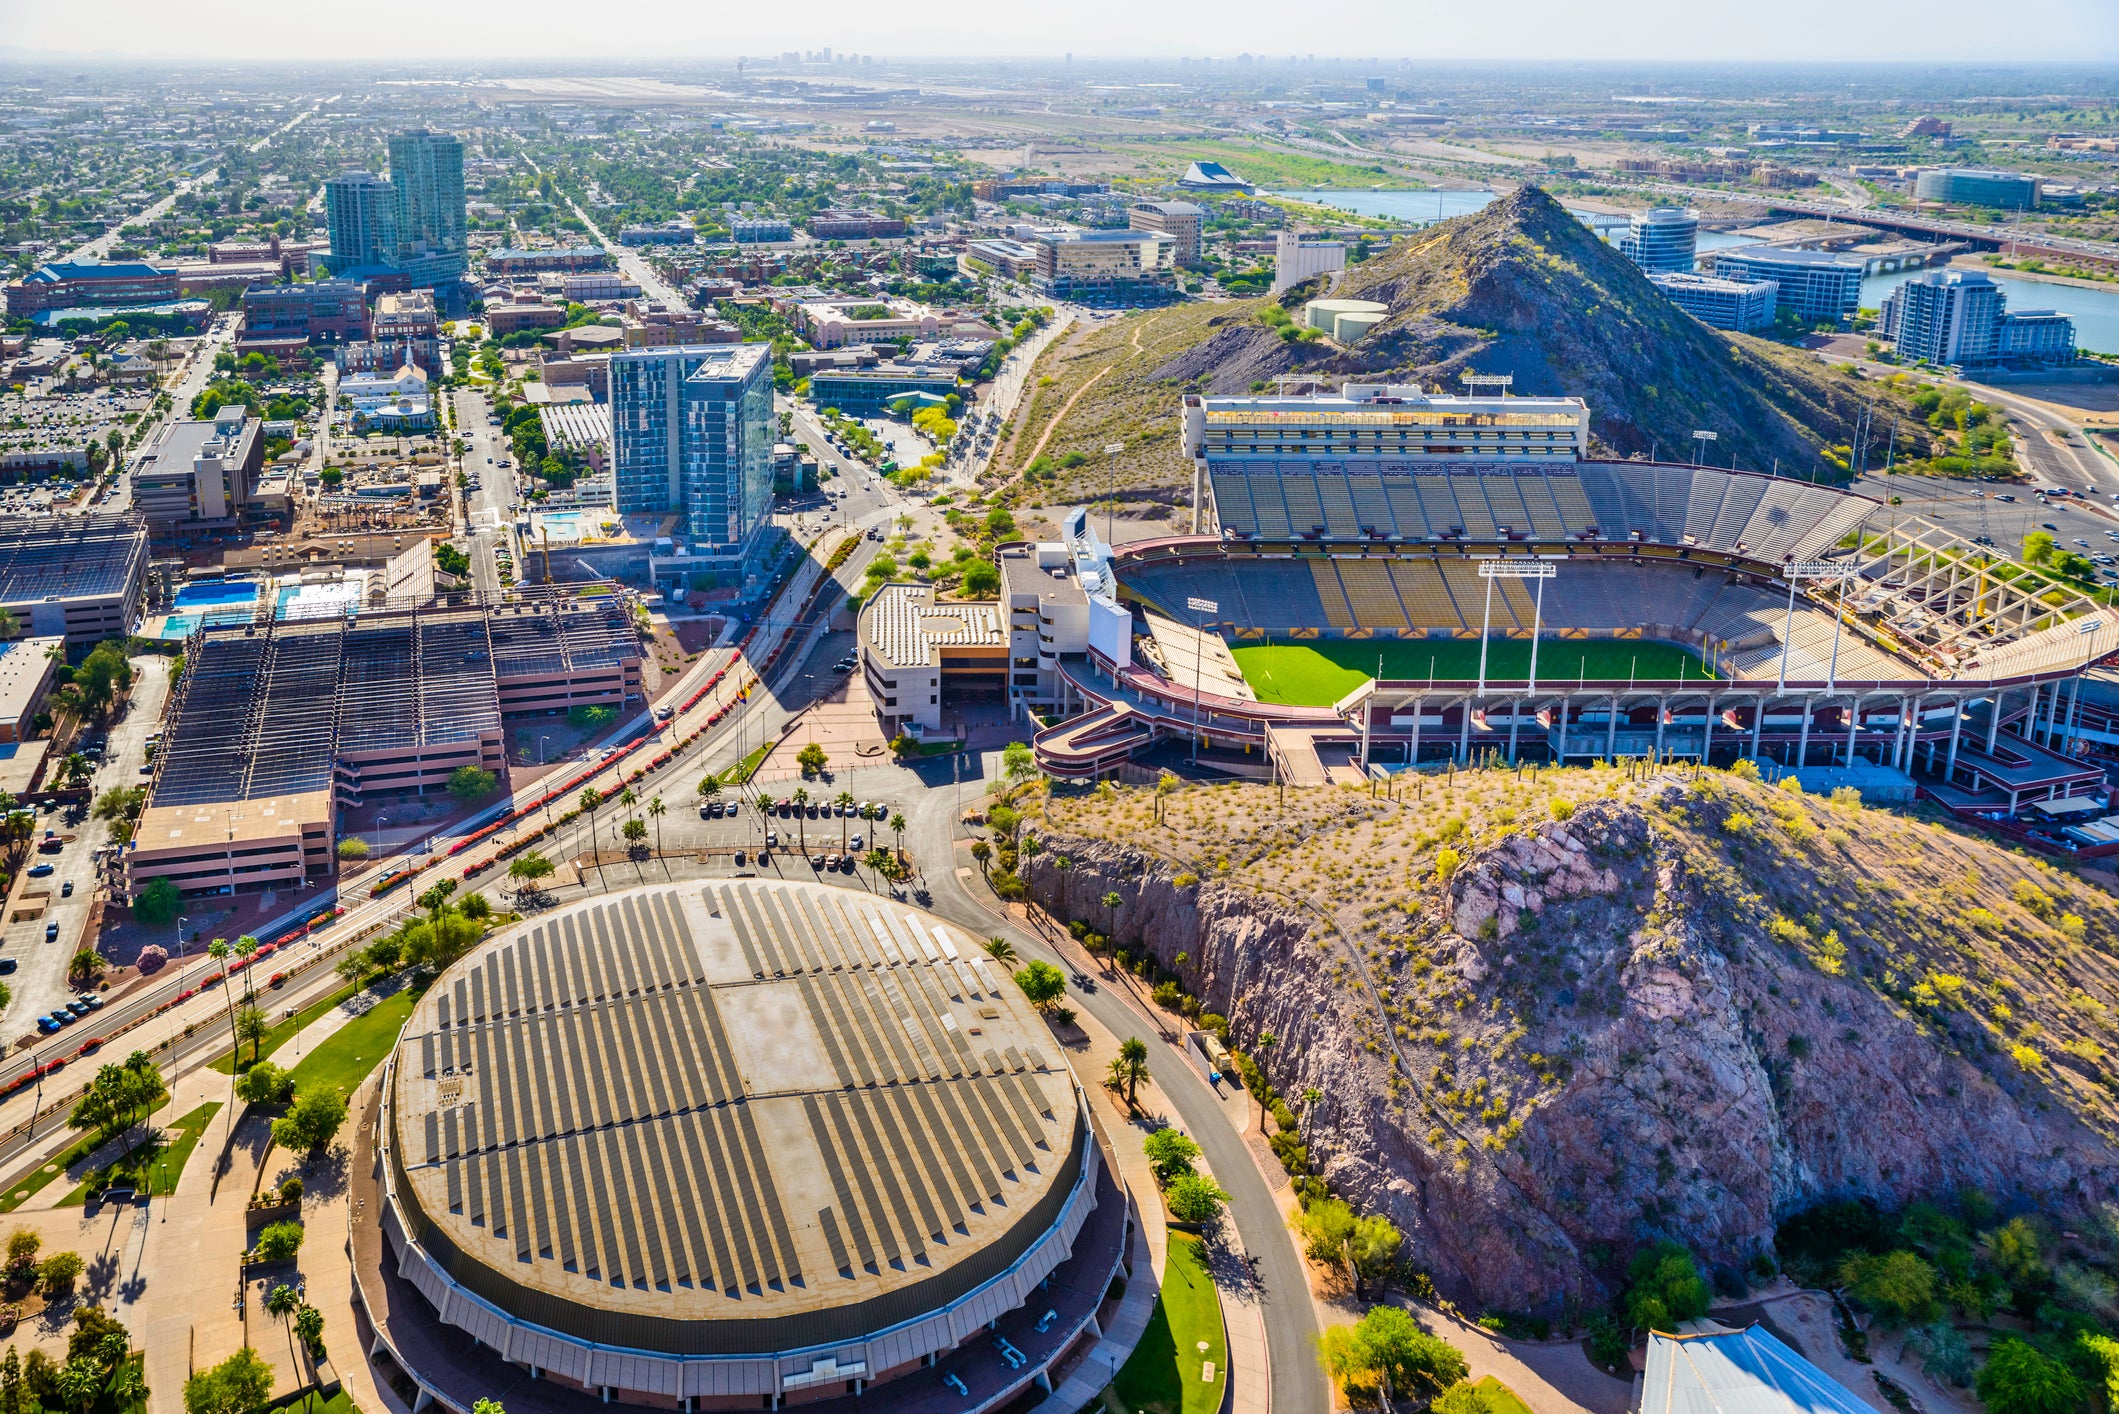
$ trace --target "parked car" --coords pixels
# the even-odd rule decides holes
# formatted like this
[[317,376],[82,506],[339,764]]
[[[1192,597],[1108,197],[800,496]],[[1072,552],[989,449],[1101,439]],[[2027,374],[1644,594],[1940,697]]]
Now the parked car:
[[863,847],[864,835],[860,832],[853,832],[850,836],[849,844],[851,849],[855,851],[860,851]]
[[[777,847],[779,843],[779,839],[776,830],[768,829],[765,835],[765,842],[767,847]],[[762,850],[761,852],[761,862],[762,860]]]
[[48,1035],[58,1032],[61,1028],[61,1024],[51,1016],[46,1015],[37,1017],[36,1023],[38,1030],[42,1033]]
[[35,864],[27,871],[30,877],[43,877],[51,875],[55,869],[54,865],[47,861]]
[[821,872],[825,866],[826,856],[820,852],[811,856],[810,862],[812,869]]
[[17,959],[0,957],[0,975],[12,974],[17,970],[18,964]]
[[47,942],[56,941],[59,935],[59,926],[56,919],[47,923],[45,938]]
[[74,891],[74,882],[70,879],[62,883],[61,894],[62,897],[70,897]]

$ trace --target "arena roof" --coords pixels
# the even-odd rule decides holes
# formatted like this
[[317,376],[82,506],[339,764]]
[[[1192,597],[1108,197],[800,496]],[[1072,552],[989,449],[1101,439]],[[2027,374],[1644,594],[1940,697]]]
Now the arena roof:
[[862,894],[815,884],[742,879],[640,890],[578,904],[516,928],[443,976],[414,1009],[397,1047],[390,1089],[392,1149],[409,1232],[461,1284],[512,1316],[579,1339],[675,1354],[732,1354],[854,1337],[942,1306],[1005,1269],[1052,1225],[1070,1186],[1084,1132],[1072,1080],[1043,1027],[1001,970],[938,920]]

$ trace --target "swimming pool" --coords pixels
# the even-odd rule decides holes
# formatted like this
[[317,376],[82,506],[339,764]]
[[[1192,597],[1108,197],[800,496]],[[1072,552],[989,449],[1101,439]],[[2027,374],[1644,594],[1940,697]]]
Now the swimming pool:
[[259,595],[260,586],[257,582],[248,580],[201,582],[187,585],[175,594],[173,604],[178,610],[207,608],[240,605],[253,607]]
[[342,579],[287,586],[278,590],[275,607],[275,617],[282,620],[315,619],[350,615],[359,611],[365,592],[368,577],[364,572],[350,572]]

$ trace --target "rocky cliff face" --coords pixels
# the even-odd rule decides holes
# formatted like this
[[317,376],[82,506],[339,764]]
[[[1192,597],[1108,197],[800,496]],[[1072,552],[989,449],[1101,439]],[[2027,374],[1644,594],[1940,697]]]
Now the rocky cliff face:
[[[1108,830],[1089,807],[1054,808],[1026,878],[1041,903],[1151,952],[1262,1061],[1274,1086],[1302,1111],[1305,1091],[1319,1092],[1305,1119],[1314,1165],[1359,1208],[1385,1212],[1407,1232],[1412,1259],[1458,1300],[1514,1310],[1603,1295],[1614,1270],[1640,1241],[1676,1236],[1711,1263],[1737,1265],[1770,1248],[1776,1220],[1826,1197],[1869,1195],[1888,1202],[1975,1185],[2008,1201],[2062,1209],[2108,1196],[2119,1173],[2096,1081],[2048,1061],[2063,1015],[2092,1015],[2111,979],[2099,951],[2063,967],[2036,1060],[1996,1047],[1994,1013],[1962,999],[1984,984],[1999,998],[2005,1028],[2041,1005],[1956,941],[1967,977],[1922,968],[1917,932],[1854,931],[1786,872],[1812,849],[1850,859],[1817,858],[1806,877],[1834,887],[1862,846],[1815,803],[1778,817],[1664,783],[1654,799],[1594,799],[1567,819],[1503,828],[1465,851],[1445,886],[1425,854],[1383,887],[1304,887],[1275,846],[1259,868],[1179,886],[1191,867],[1213,874],[1214,856],[1137,829]],[[1773,820],[1848,836],[1838,845],[1812,834],[1795,852],[1721,847],[1732,817],[1739,835]],[[2049,883],[2043,917],[2074,906],[2072,931],[2109,937],[2110,902]],[[1345,810],[1373,833],[1397,812],[1407,834],[1431,816],[1350,798]],[[1331,824],[1291,848],[1346,852],[1356,843]],[[2085,1034],[2065,1043],[2100,1060],[2102,1048]],[[1114,890],[1126,900],[1114,916],[1096,901]]]

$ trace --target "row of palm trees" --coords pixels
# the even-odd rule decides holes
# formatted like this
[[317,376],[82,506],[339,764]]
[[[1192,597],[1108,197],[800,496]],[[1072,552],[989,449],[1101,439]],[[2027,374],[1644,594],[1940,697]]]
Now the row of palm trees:
[[[841,854],[847,851],[851,812],[858,802],[850,791],[843,790],[827,801],[819,795],[819,803],[828,803],[840,819],[842,830]],[[806,854],[806,807],[812,798],[806,788],[798,787],[788,797],[795,808],[798,828],[798,849]],[[907,824],[903,813],[892,813],[886,821],[878,814],[863,815],[857,818],[876,819],[892,830],[896,840],[896,853],[902,859],[902,833]],[[709,774],[698,782],[697,793],[702,801],[710,802],[718,798],[725,786],[718,776]],[[753,802],[761,817],[769,817],[776,805],[771,796],[760,793]],[[881,808],[870,806],[871,813]]]
[[635,812],[642,798],[629,786],[610,798],[593,787],[584,788],[578,799],[578,809],[588,817],[588,834],[592,857],[591,861],[600,883],[600,848],[596,845],[595,824],[597,812],[607,803],[615,803],[626,813],[617,833],[625,842],[629,853],[646,839],[652,820],[655,837],[655,853],[661,854],[660,825],[667,808],[659,795],[647,798],[644,809],[645,819]]

